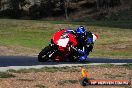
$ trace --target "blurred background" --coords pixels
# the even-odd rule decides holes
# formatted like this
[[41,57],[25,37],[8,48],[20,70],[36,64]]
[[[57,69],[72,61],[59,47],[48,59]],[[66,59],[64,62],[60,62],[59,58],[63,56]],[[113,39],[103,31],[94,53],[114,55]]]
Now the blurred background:
[[90,57],[117,58],[117,59],[121,58],[125,58],[131,59],[132,57],[132,38],[131,40],[132,32],[132,0],[0,0],[0,55],[3,56],[17,55],[30,56],[36,56],[41,50],[43,48],[48,45],[51,39],[51,38],[55,32],[62,28],[66,28],[71,27],[69,28],[75,29],[81,25],[85,26],[88,31],[99,34],[100,38],[95,42],[94,50],[93,51],[90,55]]
[[132,0],[0,0],[0,18],[6,18],[25,19],[34,19],[53,20],[64,20],[77,21],[81,21],[98,20],[132,20],[132,7],[131,9],[132,4]]

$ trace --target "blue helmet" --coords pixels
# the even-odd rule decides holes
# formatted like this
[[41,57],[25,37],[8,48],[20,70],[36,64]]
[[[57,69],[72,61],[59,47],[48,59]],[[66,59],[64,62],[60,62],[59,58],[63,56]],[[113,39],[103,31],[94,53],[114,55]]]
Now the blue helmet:
[[79,27],[75,30],[76,34],[77,37],[80,38],[85,38],[86,33],[86,29],[82,26]]
[[81,35],[85,33],[86,31],[86,29],[82,26],[78,27],[75,31],[76,33]]

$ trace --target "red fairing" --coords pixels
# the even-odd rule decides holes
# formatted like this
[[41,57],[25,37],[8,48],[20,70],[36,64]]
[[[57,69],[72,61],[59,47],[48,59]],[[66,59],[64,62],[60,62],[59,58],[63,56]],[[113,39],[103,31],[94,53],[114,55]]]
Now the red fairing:
[[[64,29],[62,30],[61,30],[57,32],[53,35],[52,39],[54,43],[55,44],[59,46],[58,49],[62,54],[63,52],[63,56],[61,56],[57,54],[56,54],[51,58],[55,58],[56,61],[63,61],[64,58],[68,56],[67,55],[71,52],[69,52],[69,46],[68,45],[69,43],[73,45],[71,46],[76,46],[77,44],[77,43],[76,39],[74,35],[70,33],[68,33],[67,34],[65,29]],[[66,33],[66,37],[63,37],[64,34],[65,36],[65,32]]]
[[[67,30],[64,29],[62,30],[61,30],[55,33],[52,38],[54,43],[57,45],[58,43],[58,41],[63,33]],[[68,35],[69,37],[69,42],[72,43],[72,46],[76,46],[77,44],[77,42],[74,35],[69,33]]]
[[69,38],[70,40],[68,41],[72,43],[72,46],[76,46],[77,44],[77,42],[74,35],[73,34],[69,34]]
[[53,35],[52,39],[54,43],[54,44],[58,45],[58,48],[59,52],[63,54],[61,57],[59,54],[54,54],[52,58],[56,59],[54,60],[57,61],[62,61],[72,52],[69,52],[69,46],[67,45],[71,44],[72,46],[76,46],[77,44],[77,42],[75,36],[71,33],[67,33],[67,30],[65,29],[63,29],[58,31]]
[[61,35],[65,32],[64,28],[63,30],[58,31],[54,34],[52,38],[54,43],[57,45],[59,43],[57,41],[59,40]]

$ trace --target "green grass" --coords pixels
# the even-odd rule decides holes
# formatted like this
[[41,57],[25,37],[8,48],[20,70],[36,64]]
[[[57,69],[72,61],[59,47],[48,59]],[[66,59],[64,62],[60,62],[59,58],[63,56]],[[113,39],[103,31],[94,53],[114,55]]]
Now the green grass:
[[42,67],[44,68],[37,69],[33,68],[29,69],[25,69],[15,70],[11,69],[7,71],[9,72],[18,73],[24,73],[37,72],[49,72],[53,73],[58,71],[63,72],[78,72],[76,71],[81,72],[79,71],[81,70],[76,67]]
[[128,69],[132,70],[132,64],[126,64],[122,66],[126,67]]
[[57,83],[60,85],[69,84],[72,83],[70,84],[75,84],[79,82],[78,80],[72,80],[68,79],[70,80],[62,80]]
[[[55,32],[61,28],[63,28],[70,27],[74,29],[78,27],[80,25],[85,25],[91,32],[96,33],[100,35],[100,37],[95,43],[95,47],[93,51],[90,55],[90,57],[94,57],[115,58],[132,58],[132,41],[131,37],[132,33],[132,27],[126,28],[122,28],[123,25],[125,25],[124,27],[132,24],[132,22],[128,21],[113,21],[109,22],[105,21],[106,22],[100,21],[82,22],[73,22],[55,21],[45,21],[27,20],[22,20],[4,19],[0,19],[0,46],[4,46],[8,48],[10,51],[10,49],[15,51],[16,52],[26,52],[24,53],[31,55],[38,54],[41,50],[43,48],[49,44],[51,38]],[[13,55],[9,53],[8,53],[7,55]]]
[[35,86],[35,87],[40,88],[49,88],[47,86],[40,84],[36,85]]
[[12,78],[17,77],[15,75],[5,72],[0,72],[0,78]]
[[[10,69],[5,72],[0,72],[0,78],[6,78],[15,77],[15,75],[10,74],[13,73],[19,73],[17,74],[22,73],[31,73],[44,72],[48,72],[52,73],[59,72],[80,72],[81,75],[81,69],[82,67],[87,70],[88,69],[92,68],[91,69],[98,67],[103,69],[104,68],[116,68],[120,67],[121,68],[125,68],[129,70],[132,70],[132,64],[119,65],[107,64],[103,64],[101,65],[88,65],[80,66],[66,67],[45,67],[37,69],[33,68],[29,69],[20,69],[18,70]],[[110,78],[113,78],[116,77],[114,78],[119,77],[117,78],[122,77],[124,77],[121,75],[125,75],[128,73],[122,72],[120,74],[116,75],[112,75],[108,73],[109,74],[105,73],[107,74],[103,74],[107,76]],[[35,80],[32,79],[17,79],[21,81],[26,81],[31,82]],[[62,83],[64,81],[63,79]],[[94,78],[89,78],[92,79]]]
[[16,79],[20,81],[24,81],[31,82],[35,80],[32,79]]
[[[33,73],[40,72],[48,72],[52,73],[59,72],[81,72],[81,69],[82,67],[86,69],[97,67],[106,68],[111,68],[122,67],[128,69],[132,70],[130,69],[132,69],[132,64],[119,65],[109,64],[104,64],[100,65],[96,65],[98,66],[92,65],[87,65],[81,66],[77,66],[67,67],[69,66],[65,67],[45,67],[37,69],[33,68],[27,69],[23,69],[17,70],[11,69],[7,70],[7,72],[16,73],[28,73],[35,72]],[[122,73],[120,74],[124,74],[126,73]]]
[[[48,45],[48,42],[50,42],[50,39],[52,35],[56,30],[50,30],[50,28],[45,28],[42,30],[40,26],[38,27],[36,27],[37,25],[40,25],[36,23],[36,25],[36,26],[34,26],[35,24],[32,22],[28,23],[24,23],[20,21],[20,23],[18,20],[18,23],[9,23],[8,25],[8,22],[4,24],[1,26],[0,27],[0,43],[4,45],[18,45],[26,47],[35,48],[41,48],[43,46]],[[47,24],[42,24],[45,25]]]

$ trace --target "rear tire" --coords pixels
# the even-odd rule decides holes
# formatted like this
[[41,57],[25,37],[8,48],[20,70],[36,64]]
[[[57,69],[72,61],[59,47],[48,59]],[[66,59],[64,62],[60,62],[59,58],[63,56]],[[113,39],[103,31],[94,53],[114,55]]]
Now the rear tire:
[[50,51],[51,51],[51,47],[49,46],[45,47],[39,54],[38,57],[38,61],[41,62],[45,62],[49,60],[49,54],[51,54]]

